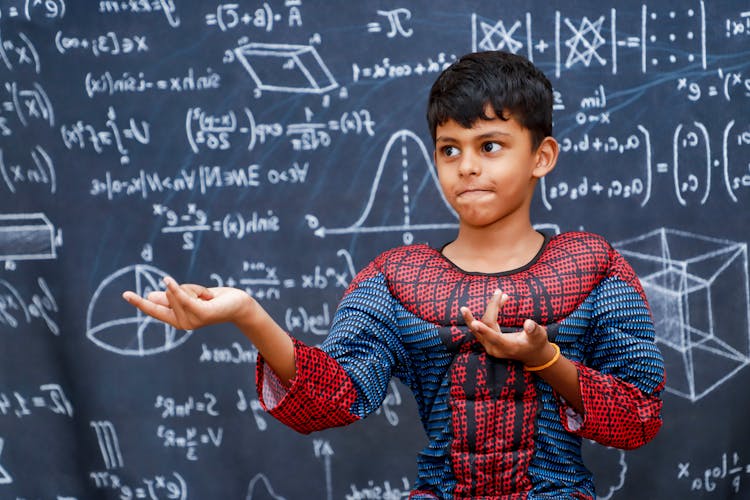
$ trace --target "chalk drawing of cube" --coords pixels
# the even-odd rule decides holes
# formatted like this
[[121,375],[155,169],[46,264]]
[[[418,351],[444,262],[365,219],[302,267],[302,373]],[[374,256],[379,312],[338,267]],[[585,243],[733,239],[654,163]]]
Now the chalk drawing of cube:
[[56,259],[55,232],[54,227],[48,218],[42,213],[29,213],[27,214],[0,214],[0,260],[12,261],[17,260]]
[[311,93],[322,94],[339,86],[313,46],[305,45],[275,44],[253,42],[236,48],[235,53],[260,90],[300,93]]
[[641,280],[652,310],[656,331],[656,339],[665,360],[667,375],[667,391],[695,401],[710,393],[750,363],[750,295],[748,273],[747,244],[712,238],[680,231],[662,228],[639,237],[617,243],[613,245],[631,264]]

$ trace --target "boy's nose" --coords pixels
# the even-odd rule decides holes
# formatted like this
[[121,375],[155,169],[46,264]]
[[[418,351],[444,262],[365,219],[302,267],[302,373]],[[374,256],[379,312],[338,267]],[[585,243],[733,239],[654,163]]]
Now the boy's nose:
[[464,176],[471,175],[478,175],[481,171],[481,167],[480,163],[477,158],[469,154],[465,154],[461,159],[458,170],[460,175]]

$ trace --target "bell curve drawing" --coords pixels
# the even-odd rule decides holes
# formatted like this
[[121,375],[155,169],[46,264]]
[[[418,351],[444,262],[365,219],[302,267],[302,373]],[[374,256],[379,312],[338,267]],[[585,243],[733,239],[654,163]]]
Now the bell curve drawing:
[[[404,129],[396,132],[391,136],[383,150],[369,194],[366,205],[360,217],[348,227],[330,228],[320,225],[319,219],[313,215],[307,215],[308,224],[320,238],[330,235],[368,233],[402,232],[403,243],[408,244],[413,243],[413,232],[423,230],[453,229],[458,227],[456,213],[449,205],[443,196],[431,158],[422,140],[412,131]],[[433,199],[438,196],[443,202],[443,207],[418,203],[421,198]]]
[[152,318],[126,303],[121,297],[122,291],[131,290],[143,297],[150,292],[164,289],[162,281],[166,274],[153,266],[139,264],[122,268],[104,279],[94,293],[88,307],[86,326],[86,337],[99,347],[117,354],[129,356],[145,356],[167,352],[182,344],[192,334],[192,330],[178,330],[167,324]]

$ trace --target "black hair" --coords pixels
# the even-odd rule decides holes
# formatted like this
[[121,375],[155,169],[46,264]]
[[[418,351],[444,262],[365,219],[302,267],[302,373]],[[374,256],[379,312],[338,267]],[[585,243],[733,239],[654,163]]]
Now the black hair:
[[489,120],[484,108],[489,104],[500,119],[507,120],[509,113],[524,127],[530,131],[533,149],[537,148],[544,138],[552,135],[552,85],[545,75],[528,60],[522,56],[502,51],[488,51],[467,54],[452,64],[441,73],[431,88],[428,102],[427,119],[434,144],[437,126],[451,119],[467,128],[472,127],[478,119]]

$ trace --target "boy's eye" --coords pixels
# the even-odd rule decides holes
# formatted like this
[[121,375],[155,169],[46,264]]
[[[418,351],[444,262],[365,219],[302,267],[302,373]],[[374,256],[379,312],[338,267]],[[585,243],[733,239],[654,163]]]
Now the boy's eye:
[[442,148],[443,154],[444,156],[449,157],[455,156],[459,153],[459,149],[453,146],[446,146]]
[[482,150],[487,153],[491,153],[498,152],[501,148],[500,144],[499,144],[495,142],[487,142],[482,145]]

